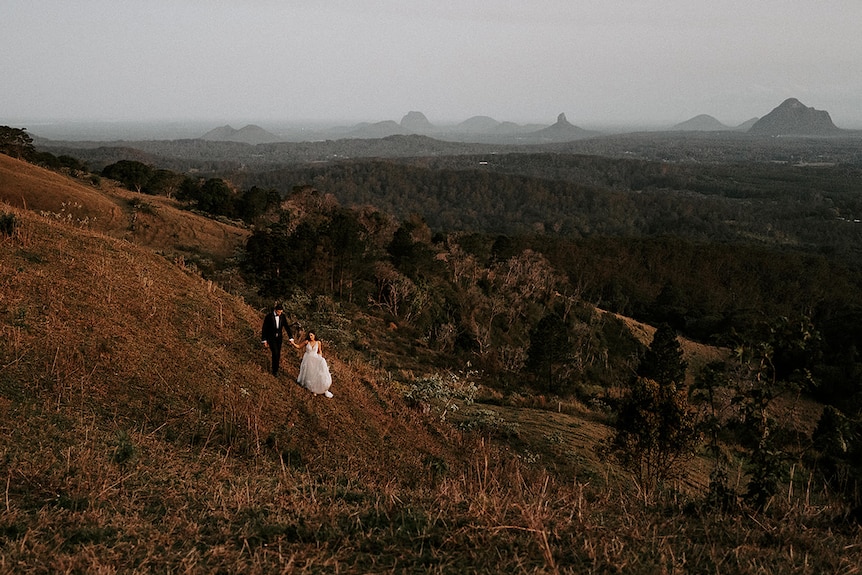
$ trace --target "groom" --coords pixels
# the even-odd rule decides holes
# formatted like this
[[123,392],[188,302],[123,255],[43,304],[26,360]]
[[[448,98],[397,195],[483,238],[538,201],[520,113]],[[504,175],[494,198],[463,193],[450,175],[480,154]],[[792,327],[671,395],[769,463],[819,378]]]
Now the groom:
[[272,358],[271,369],[273,376],[277,377],[279,368],[282,343],[283,339],[283,332],[286,331],[289,341],[293,343],[293,335],[283,315],[283,307],[279,302],[274,308],[272,312],[266,315],[263,322],[261,339],[264,346],[271,351]]

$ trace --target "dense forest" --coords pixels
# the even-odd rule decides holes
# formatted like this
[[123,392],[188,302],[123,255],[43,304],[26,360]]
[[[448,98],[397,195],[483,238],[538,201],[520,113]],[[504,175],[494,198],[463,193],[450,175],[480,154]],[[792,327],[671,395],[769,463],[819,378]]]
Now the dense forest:
[[855,221],[862,213],[862,169],[848,166],[801,167],[751,163],[735,165],[697,166],[579,156],[519,154],[502,156],[467,156],[407,161],[378,160],[348,161],[266,172],[245,172],[231,177],[245,185],[277,189],[283,196],[296,186],[307,185],[334,195],[344,205],[373,205],[400,218],[419,213],[435,231],[479,231],[517,236],[535,234],[574,238],[598,236],[637,237],[668,235],[714,242],[755,242],[823,252],[837,252],[842,259],[860,263],[860,228]]

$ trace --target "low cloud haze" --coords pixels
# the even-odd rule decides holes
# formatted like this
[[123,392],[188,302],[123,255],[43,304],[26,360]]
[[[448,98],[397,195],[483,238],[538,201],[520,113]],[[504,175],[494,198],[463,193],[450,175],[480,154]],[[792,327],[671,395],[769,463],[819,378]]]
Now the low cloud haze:
[[204,0],[85,0],[71,3],[48,0],[5,0],[0,28],[0,123],[41,119],[89,121],[165,121],[192,120],[221,122],[310,121],[348,122],[398,120],[410,110],[422,111],[433,124],[455,123],[480,114],[502,121],[552,123],[560,112],[580,126],[671,125],[699,114],[709,114],[730,126],[764,115],[787,98],[795,97],[808,106],[828,111],[839,128],[862,128],[862,33],[862,2],[851,0],[813,2],[720,0],[708,3],[677,0],[603,1],[542,0],[537,2],[445,0],[435,2],[392,0],[306,2],[275,0],[220,1]]

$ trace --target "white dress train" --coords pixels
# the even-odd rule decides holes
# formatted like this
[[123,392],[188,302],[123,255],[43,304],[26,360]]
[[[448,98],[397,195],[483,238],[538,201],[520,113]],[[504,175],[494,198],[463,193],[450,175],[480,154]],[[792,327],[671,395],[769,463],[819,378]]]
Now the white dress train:
[[314,347],[309,341],[305,348],[305,352],[302,359],[297,380],[298,383],[316,395],[328,392],[332,382],[331,375],[325,358],[319,354],[319,343],[315,342]]

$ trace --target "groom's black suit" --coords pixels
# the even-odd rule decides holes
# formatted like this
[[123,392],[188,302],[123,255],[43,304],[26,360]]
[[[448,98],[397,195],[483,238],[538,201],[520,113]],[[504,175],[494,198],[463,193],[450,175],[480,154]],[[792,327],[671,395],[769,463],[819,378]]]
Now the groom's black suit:
[[293,339],[292,333],[283,314],[277,312],[278,310],[274,310],[265,316],[262,328],[261,339],[270,350],[272,355],[272,360],[271,369],[274,376],[278,374],[284,331],[289,339]]

